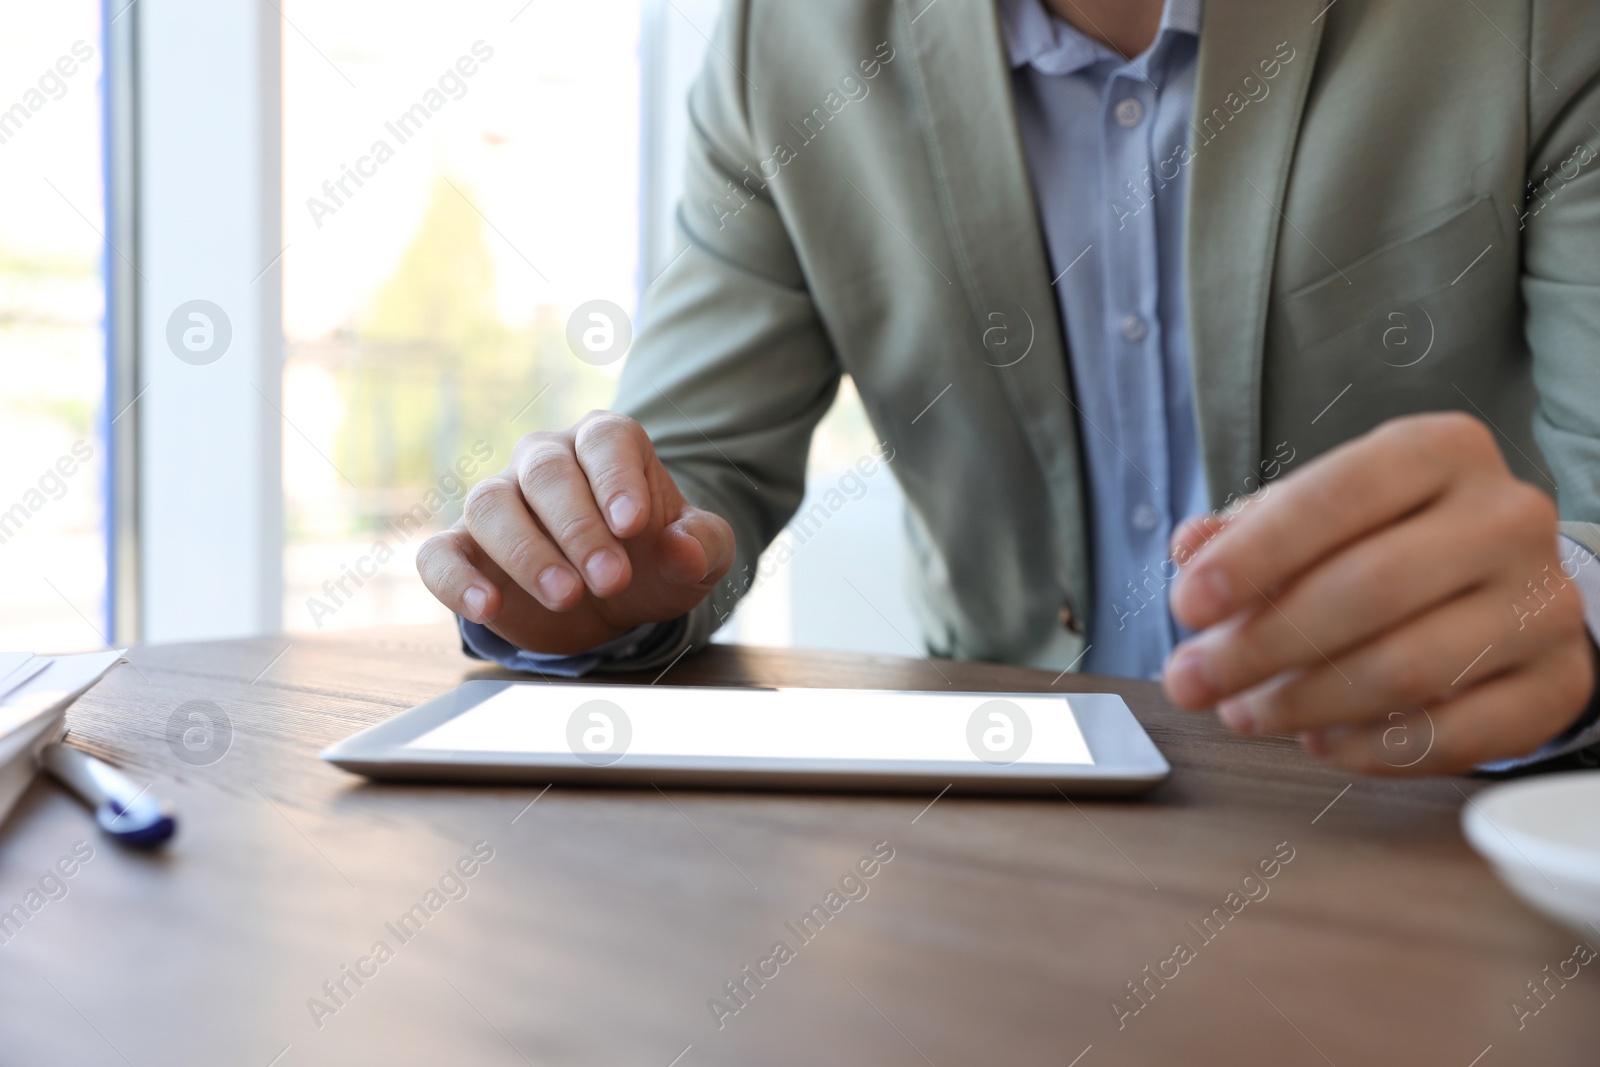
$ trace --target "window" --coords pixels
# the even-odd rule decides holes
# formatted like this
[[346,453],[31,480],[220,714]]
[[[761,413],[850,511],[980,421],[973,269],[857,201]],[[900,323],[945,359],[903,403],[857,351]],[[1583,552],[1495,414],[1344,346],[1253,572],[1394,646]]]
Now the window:
[[[633,316],[641,290],[678,252],[670,220],[680,188],[687,88],[700,66],[720,5],[713,0],[614,0],[585,4],[459,2],[451,5],[294,1],[283,6],[284,418],[284,628],[295,632],[449,619],[415,577],[414,553],[426,536],[457,521],[465,487],[508,462],[516,439],[533,428],[566,426],[592,408],[609,406],[621,363],[596,367],[574,357],[566,341],[568,319],[582,303],[605,299]],[[848,470],[875,442],[848,381],[814,445],[811,478],[818,495],[845,482],[847,504],[829,516],[782,565],[770,554],[756,587],[723,639],[914,653],[915,630],[899,588],[898,492],[887,473],[853,482]]]
[[458,520],[464,487],[508,462],[516,439],[533,428],[563,425],[610,401],[619,365],[593,366],[573,358],[565,342],[567,318],[579,304],[601,298],[634,313],[639,229],[639,6],[631,0],[568,5],[471,2],[401,5],[345,0],[284,5],[285,17],[303,32],[284,37],[284,207],[285,267],[284,474],[286,523],[284,625],[291,631],[448,619],[416,578],[413,554],[425,536]]
[[64,0],[58,3],[12,6],[0,46],[0,227],[0,560],[0,647],[67,652],[104,646],[107,630],[106,536],[103,479],[106,364],[104,330],[101,37],[101,7],[90,0]]

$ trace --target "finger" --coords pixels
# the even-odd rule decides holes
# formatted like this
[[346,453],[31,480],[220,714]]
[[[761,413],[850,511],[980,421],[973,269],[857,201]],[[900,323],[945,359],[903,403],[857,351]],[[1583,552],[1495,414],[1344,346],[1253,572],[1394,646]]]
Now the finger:
[[1274,483],[1271,496],[1242,511],[1197,553],[1175,584],[1170,604],[1176,617],[1191,629],[1203,629],[1249,604],[1252,598],[1285,582],[1334,549],[1375,528],[1389,524],[1441,495],[1461,470],[1487,465],[1500,471],[1505,467],[1491,433],[1478,421],[1455,412],[1399,418],[1318,458],[1305,468]]
[[1338,660],[1337,667],[1325,665],[1280,679],[1224,702],[1218,711],[1227,723],[1244,732],[1288,733],[1376,717],[1417,704],[1431,705],[1453,699],[1491,677],[1566,644],[1587,642],[1582,599],[1575,587],[1564,586],[1535,614],[1522,611],[1494,588],[1477,589]]
[[461,529],[453,529],[433,535],[420,546],[416,560],[418,571],[425,585],[436,598],[454,613],[474,623],[487,623],[499,613],[502,600],[499,590],[491,580],[472,564],[469,556],[470,534]]
[[[1257,597],[1257,606],[1240,626],[1204,630],[1175,651],[1169,672],[1171,697],[1182,706],[1200,707],[1258,685],[1288,669],[1317,667],[1472,588],[1487,585],[1494,575],[1509,568],[1537,572],[1538,552],[1549,553],[1549,545],[1528,542],[1529,512],[1522,499],[1538,491],[1498,493],[1490,503],[1475,502],[1471,509],[1444,505],[1391,526],[1334,553],[1275,594]],[[1527,553],[1507,550],[1520,542],[1528,543]],[[1439,552],[1440,545],[1450,545],[1449,554]]]
[[1378,774],[1451,774],[1467,772],[1493,760],[1530,756],[1571,723],[1592,694],[1595,678],[1591,652],[1577,641],[1538,661],[1485,682],[1447,704],[1361,727],[1342,727],[1302,734],[1302,743],[1315,757],[1347,770]]
[[1474,590],[1383,635],[1331,663],[1324,662],[1288,674],[1223,701],[1217,711],[1225,723],[1241,733],[1290,734],[1340,725],[1365,723],[1395,712],[1446,701],[1529,658],[1529,638],[1510,627],[1511,615],[1502,596],[1486,590]]
[[654,449],[644,431],[635,420],[615,412],[592,412],[577,425],[574,434],[574,451],[576,459],[588,480],[593,498],[599,506],[612,533],[619,538],[633,537],[643,531],[649,521],[650,493],[645,471],[654,454]]
[[529,511],[520,486],[503,474],[482,481],[469,493],[464,508],[465,525],[477,547],[505,572],[509,579],[527,591],[546,607],[555,611],[568,611],[582,599],[584,586],[562,552],[550,540]]
[[[1184,521],[1174,533],[1169,543],[1169,551],[1172,558],[1181,567],[1190,562],[1203,546],[1216,537],[1229,523],[1231,515],[1207,512]],[[1246,498],[1247,507],[1253,498]]]
[[567,560],[575,567],[595,596],[610,597],[626,589],[633,575],[627,553],[612,534],[597,505],[592,487],[565,439],[551,435],[533,434],[523,438],[517,447],[518,477],[524,499]]
[[726,575],[735,557],[735,538],[730,525],[721,516],[698,508],[686,507],[682,515],[664,529],[662,541],[661,573],[664,579],[675,585],[712,587]]

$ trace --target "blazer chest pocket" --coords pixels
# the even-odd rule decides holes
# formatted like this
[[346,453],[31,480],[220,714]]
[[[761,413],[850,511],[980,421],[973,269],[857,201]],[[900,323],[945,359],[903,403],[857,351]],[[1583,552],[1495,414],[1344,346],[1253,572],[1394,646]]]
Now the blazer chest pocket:
[[1505,243],[1491,196],[1478,198],[1422,233],[1382,246],[1316,282],[1289,293],[1281,308],[1297,349],[1303,352],[1358,330],[1376,315],[1401,307],[1456,284],[1480,258]]

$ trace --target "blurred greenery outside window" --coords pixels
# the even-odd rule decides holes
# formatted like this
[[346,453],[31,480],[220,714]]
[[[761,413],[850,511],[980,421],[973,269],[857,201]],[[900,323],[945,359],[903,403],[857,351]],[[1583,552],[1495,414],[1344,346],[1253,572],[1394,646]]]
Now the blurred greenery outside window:
[[[285,37],[285,261],[284,476],[286,525],[284,627],[294,632],[448,620],[414,573],[414,552],[428,534],[458,521],[465,488],[510,462],[513,444],[528,431],[566,427],[591,409],[610,407],[622,363],[596,367],[577,359],[566,345],[567,318],[579,303],[603,297],[637,314],[639,115],[638,0],[607,0],[593,8],[532,5],[508,27],[482,32],[493,51],[460,103],[451,102],[425,126],[433,151],[407,145],[345,209],[311,227],[304,199],[417,90],[442,63],[437,40],[471,42],[496,5],[466,0],[458,13],[417,5],[417,24],[407,29],[385,18],[386,45],[362,37],[378,10],[365,0],[328,5],[286,4],[286,12],[329,53],[326,60],[293,35]],[[833,578],[825,595],[880,624],[837,579],[846,553],[883,556],[873,542],[896,539],[898,501],[886,473],[871,486],[878,497],[806,549],[806,565]],[[812,445],[810,479],[832,479],[870,452],[876,441],[848,379]],[[780,645],[796,638],[788,583],[795,565],[750,599],[727,634]],[[870,586],[892,563],[879,557],[854,582],[912,633],[894,589]],[[855,646],[910,651],[892,625],[876,638],[819,618],[813,632],[837,634]],[[385,82],[388,88],[349,93],[329,69],[331,61],[362,87]],[[822,585],[795,580],[814,601]]]

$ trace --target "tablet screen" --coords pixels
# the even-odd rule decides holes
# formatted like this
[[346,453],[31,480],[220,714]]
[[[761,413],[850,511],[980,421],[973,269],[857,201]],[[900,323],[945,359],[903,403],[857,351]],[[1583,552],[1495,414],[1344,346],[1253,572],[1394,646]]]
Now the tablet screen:
[[408,749],[445,752],[573,754],[588,762],[609,763],[625,757],[691,757],[823,761],[915,761],[1093,765],[1094,761],[1067,697],[807,689],[722,689],[620,686],[516,684],[508,687],[406,743]]

